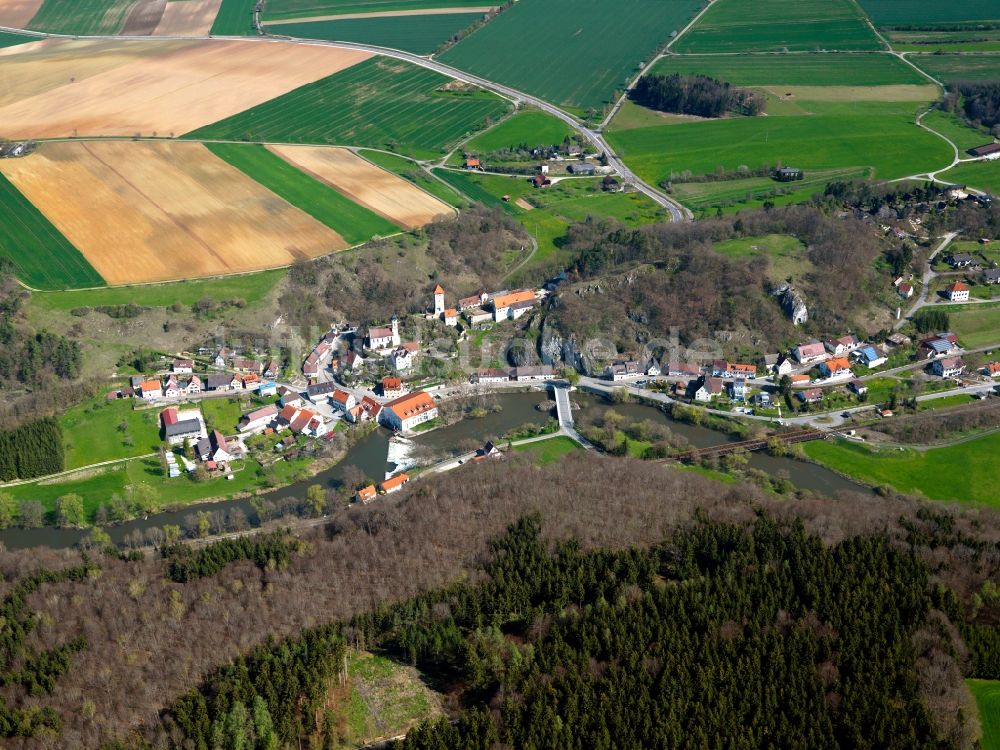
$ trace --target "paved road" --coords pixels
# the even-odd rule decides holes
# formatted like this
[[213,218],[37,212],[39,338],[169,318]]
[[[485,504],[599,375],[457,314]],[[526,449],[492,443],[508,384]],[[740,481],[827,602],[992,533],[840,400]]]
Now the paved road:
[[950,244],[959,233],[955,231],[945,235],[944,237],[928,258],[928,267],[922,278],[922,287],[920,295],[912,307],[908,310],[907,314],[894,324],[893,329],[897,331],[901,329],[913,316],[917,311],[927,304],[929,293],[930,284],[936,274],[932,269],[933,261],[937,256],[941,252]]

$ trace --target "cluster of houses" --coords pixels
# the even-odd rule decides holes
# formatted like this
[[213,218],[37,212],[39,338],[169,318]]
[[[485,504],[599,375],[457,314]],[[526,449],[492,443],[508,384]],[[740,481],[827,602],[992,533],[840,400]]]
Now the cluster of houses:
[[[190,359],[173,359],[170,372],[166,376],[153,378],[141,376],[131,376],[129,385],[112,391],[108,395],[108,399],[136,398],[146,401],[157,401],[167,399],[176,399],[199,394],[213,392],[245,391],[256,392],[263,396],[275,395],[277,387],[273,379],[279,374],[279,365],[275,359],[266,365],[256,360],[235,358],[232,362],[232,368],[236,372],[210,373],[202,377],[193,373],[195,363]],[[230,362],[224,359],[225,365]]]
[[554,371],[551,365],[537,365],[533,366],[526,366],[506,368],[480,368],[470,378],[470,382],[480,384],[494,384],[510,382],[531,382],[551,380],[554,376]]
[[[218,429],[208,432],[200,409],[181,410],[171,407],[160,412],[160,419],[164,438],[170,446],[190,445],[196,458],[203,462],[208,471],[221,473],[232,478],[230,463],[244,455],[244,447],[237,442],[230,442]],[[180,473],[173,453],[167,453],[168,467],[168,476],[173,477]],[[183,456],[182,458],[188,470],[193,471],[195,467]]]
[[433,292],[433,317],[442,319],[446,325],[457,326],[460,317],[464,318],[472,328],[487,322],[500,322],[506,320],[515,320],[537,305],[541,293],[527,289],[503,290],[491,292],[481,289],[474,295],[458,300],[455,307],[446,307],[444,289],[438,284]]

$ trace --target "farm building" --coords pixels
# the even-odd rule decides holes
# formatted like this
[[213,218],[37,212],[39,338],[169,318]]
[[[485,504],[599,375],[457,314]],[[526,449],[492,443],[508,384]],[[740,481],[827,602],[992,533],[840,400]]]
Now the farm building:
[[804,175],[801,169],[795,168],[786,168],[788,167],[775,170],[774,176],[778,181],[785,182],[797,181],[803,179]]
[[967,153],[974,157],[981,158],[988,160],[994,160],[1000,157],[1000,143],[994,143],[996,142],[969,149],[968,149]]
[[567,166],[567,170],[572,174],[577,175],[595,175],[595,165],[588,163],[580,163]]

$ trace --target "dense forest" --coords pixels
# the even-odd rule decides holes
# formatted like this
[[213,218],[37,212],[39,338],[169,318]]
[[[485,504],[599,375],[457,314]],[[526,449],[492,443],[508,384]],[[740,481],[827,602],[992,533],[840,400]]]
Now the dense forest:
[[631,93],[631,98],[639,104],[660,111],[714,118],[731,113],[753,116],[763,113],[767,104],[764,95],[751,89],[740,88],[704,75],[656,74],[647,74],[640,77]]
[[11,430],[0,430],[0,481],[9,481],[15,479],[26,479],[61,472],[64,467],[64,451],[60,426],[54,418],[46,418],[22,424]]
[[[302,531],[283,563],[263,549],[282,538],[259,537],[152,556],[101,555],[87,576],[48,583],[24,597],[35,624],[24,644],[40,653],[75,641],[84,647],[68,655],[68,669],[53,682],[52,692],[32,696],[22,682],[0,687],[9,709],[50,708],[60,722],[56,747],[183,746],[185,735],[251,747],[321,744],[330,733],[325,708],[312,712],[318,686],[338,682],[340,640],[350,648],[378,649],[432,668],[438,662],[483,732],[514,732],[493,696],[495,675],[514,680],[507,642],[547,652],[524,662],[516,684],[535,691],[540,709],[548,705],[546,668],[592,647],[583,639],[604,611],[654,626],[634,607],[639,599],[661,608],[661,594],[683,598],[685,586],[704,586],[705,596],[719,596],[720,613],[742,612],[723,597],[733,569],[719,558],[724,577],[674,554],[692,528],[737,525],[722,536],[741,562],[759,542],[739,542],[764,511],[777,530],[767,533],[824,567],[768,564],[781,614],[767,628],[752,614],[738,632],[724,620],[719,631],[750,655],[760,638],[783,654],[792,631],[805,644],[825,631],[802,608],[814,601],[808,591],[788,593],[786,580],[811,581],[858,553],[873,578],[899,574],[902,584],[926,577],[929,606],[919,599],[914,617],[925,624],[912,633],[915,672],[878,649],[880,676],[916,676],[920,699],[943,746],[962,746],[963,674],[992,675],[1000,601],[990,583],[1000,575],[1000,522],[988,509],[937,511],[891,494],[878,499],[847,493],[829,499],[797,490],[778,496],[744,484],[727,485],[644,462],[579,455],[543,468],[517,457],[431,478],[374,505],[337,512],[324,527]],[[3,592],[39,571],[79,567],[80,552],[0,552]],[[587,670],[571,664],[560,690],[579,687],[583,695],[608,695],[600,678],[615,666],[597,659]],[[529,554],[542,584],[505,571],[523,570],[506,551],[513,537]],[[891,695],[910,720],[924,722],[905,682]],[[937,635],[943,614],[961,630],[948,649]],[[53,747],[41,738],[9,738],[4,746],[12,749]],[[192,560],[184,584],[170,579],[175,560]],[[892,616],[875,606],[879,617],[858,626],[887,629]],[[565,633],[572,651],[547,653],[559,633]],[[820,623],[837,612],[837,598],[815,611]],[[687,621],[673,614],[655,628],[680,628]],[[812,701],[789,703],[789,711],[822,710]],[[823,668],[823,696],[840,678]],[[469,660],[454,648],[456,635],[470,643]],[[471,631],[461,623],[475,610],[484,615]],[[534,551],[538,527],[531,515],[541,513],[540,552]],[[572,570],[567,605],[561,575]],[[424,631],[428,605],[438,624]],[[503,535],[510,523],[529,534]],[[845,681],[855,665],[837,665]],[[720,685],[718,699],[737,699]],[[852,581],[847,570],[828,581]],[[426,648],[440,634],[441,651]],[[462,688],[475,674],[480,688]],[[499,626],[504,643],[498,645],[492,625]],[[630,582],[622,587],[604,572]],[[618,639],[601,647],[625,647]],[[900,590],[902,606],[913,602]]]
[[989,129],[996,135],[1000,132],[1000,81],[961,81],[950,84],[943,101],[942,106],[949,111],[959,110],[972,125]]

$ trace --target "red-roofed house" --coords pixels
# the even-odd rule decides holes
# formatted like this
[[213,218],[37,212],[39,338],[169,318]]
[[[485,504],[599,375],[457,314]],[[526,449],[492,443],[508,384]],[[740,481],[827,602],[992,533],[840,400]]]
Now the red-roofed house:
[[390,494],[400,490],[409,480],[408,474],[400,473],[380,483],[379,487],[382,494]]
[[273,404],[271,404],[246,414],[239,420],[239,430],[242,432],[260,432],[269,426],[278,415],[278,408]]
[[393,400],[385,405],[379,416],[382,423],[395,431],[400,432],[408,431],[419,425],[432,420],[438,416],[438,407],[430,395],[423,391],[418,391]]
[[382,379],[381,389],[383,397],[390,399],[394,399],[399,397],[405,395],[406,391],[400,378],[396,377],[386,377]]
[[983,369],[983,373],[988,376],[995,378],[1000,377],[1000,362],[990,362],[985,365]]
[[174,408],[169,408],[161,412],[161,419],[164,427],[178,423],[178,411]]
[[968,302],[970,295],[970,288],[965,284],[959,281],[948,286],[945,291],[948,298],[951,302]]
[[343,389],[337,389],[330,397],[330,404],[335,408],[346,413],[357,405],[357,400],[353,394]]
[[808,364],[825,360],[828,356],[824,345],[818,341],[814,340],[796,347],[793,351],[793,355],[800,364]]
[[356,494],[356,501],[366,504],[375,499],[377,495],[376,487],[373,485],[369,485],[361,489]]
[[144,400],[154,400],[162,398],[163,396],[162,386],[159,380],[146,380],[141,383],[139,388],[141,396]]

